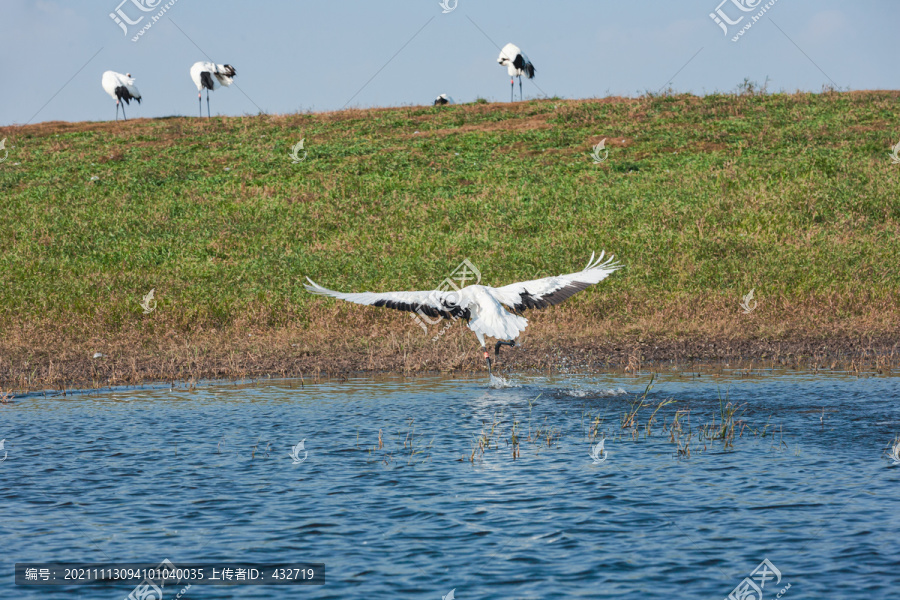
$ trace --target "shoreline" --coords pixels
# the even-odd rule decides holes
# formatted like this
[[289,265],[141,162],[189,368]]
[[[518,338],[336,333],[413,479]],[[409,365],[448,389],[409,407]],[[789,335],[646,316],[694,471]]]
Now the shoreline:
[[[65,393],[66,389],[91,390],[125,386],[179,384],[269,378],[297,378],[302,381],[386,375],[415,376],[434,374],[487,376],[487,368],[475,343],[455,329],[446,345],[422,344],[415,346],[394,335],[381,339],[381,343],[367,342],[368,348],[339,348],[337,344],[327,344],[317,351],[285,344],[283,335],[257,336],[256,341],[237,345],[232,340],[211,344],[211,338],[197,339],[158,348],[135,347],[125,342],[110,345],[99,359],[86,352],[56,353],[14,352],[4,349],[0,372],[0,392],[12,397],[43,392]],[[900,372],[900,343],[892,332],[879,335],[828,338],[746,339],[715,337],[699,339],[565,340],[531,335],[515,348],[504,348],[494,364],[495,375],[547,373],[584,374],[602,372],[636,374],[662,370],[719,371],[723,370],[788,369],[808,371],[890,374]]]

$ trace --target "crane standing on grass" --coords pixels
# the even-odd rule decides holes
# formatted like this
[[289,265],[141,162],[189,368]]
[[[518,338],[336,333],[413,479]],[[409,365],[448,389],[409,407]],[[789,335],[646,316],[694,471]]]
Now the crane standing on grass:
[[481,285],[470,285],[458,290],[408,291],[377,293],[370,292],[354,293],[341,293],[320,286],[308,278],[307,290],[314,294],[329,296],[354,303],[421,313],[431,317],[452,318],[463,318],[477,337],[490,371],[493,364],[485,344],[485,336],[496,338],[495,355],[499,354],[501,345],[515,346],[514,340],[526,328],[528,321],[519,313],[526,309],[542,309],[562,302],[578,292],[598,283],[621,267],[611,257],[603,263],[604,252],[596,260],[593,252],[587,266],[580,272],[517,283],[497,288]]
[[210,115],[209,100],[209,91],[214,90],[221,86],[230,86],[236,73],[236,71],[233,66],[226,64],[222,65],[213,63],[208,61],[201,61],[194,64],[190,70],[190,75],[198,90],[198,101],[200,109],[200,115],[202,118],[202,90],[207,89],[208,119]]
[[535,68],[526,55],[515,44],[509,43],[502,49],[497,62],[502,66],[507,66],[508,72],[511,78],[511,102],[513,101],[514,83],[514,78],[518,76],[520,89],[520,100],[522,100],[522,77],[523,75],[530,79],[534,78],[535,72]]
[[[124,75],[113,71],[105,71],[102,76],[101,84],[103,88],[116,102],[116,114],[115,119],[118,120],[118,111],[121,100],[127,105],[133,99],[140,103],[142,98],[140,93],[134,84],[134,80],[129,73]],[[124,104],[122,105],[123,119],[127,121],[125,114]]]

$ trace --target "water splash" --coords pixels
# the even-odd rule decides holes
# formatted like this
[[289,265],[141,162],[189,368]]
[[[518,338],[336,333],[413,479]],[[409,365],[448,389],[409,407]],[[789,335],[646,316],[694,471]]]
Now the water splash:
[[628,394],[623,388],[595,389],[583,389],[569,388],[567,389],[558,390],[560,394],[566,396],[578,398],[595,397],[610,397]]
[[489,387],[493,389],[499,389],[515,387],[520,387],[519,385],[511,383],[506,379],[502,377],[491,374],[490,379]]

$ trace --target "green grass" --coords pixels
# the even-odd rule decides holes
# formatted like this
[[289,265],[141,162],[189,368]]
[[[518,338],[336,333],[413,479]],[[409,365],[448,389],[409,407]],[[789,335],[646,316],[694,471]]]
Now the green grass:
[[[631,310],[728,297],[738,300],[753,287],[761,303],[799,303],[810,297],[834,299],[836,312],[862,310],[872,301],[890,301],[900,289],[900,169],[887,154],[900,137],[897,93],[859,92],[838,94],[670,96],[596,101],[531,101],[515,105],[484,104],[215,119],[172,118],[111,123],[47,124],[3,129],[9,156],[0,168],[0,324],[54,323],[63,329],[74,322],[111,332],[137,328],[150,334],[154,318],[185,331],[199,326],[226,327],[239,322],[267,328],[311,322],[320,303],[301,288],[304,275],[338,290],[418,289],[434,287],[465,257],[481,268],[485,282],[498,284],[581,269],[594,249],[615,253],[626,267],[592,293],[572,299],[580,309],[598,308],[605,317],[626,317]],[[142,314],[140,298],[153,287],[160,305],[151,319]],[[588,152],[605,137],[609,160],[595,166]],[[293,165],[288,152],[303,137],[308,157]]]

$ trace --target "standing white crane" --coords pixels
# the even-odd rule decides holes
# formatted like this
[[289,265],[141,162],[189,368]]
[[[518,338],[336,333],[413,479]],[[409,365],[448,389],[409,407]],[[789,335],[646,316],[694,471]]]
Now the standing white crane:
[[443,105],[454,104],[453,98],[449,96],[445,93],[442,93],[435,99],[433,105],[436,106]]
[[502,66],[506,66],[511,79],[511,103],[513,100],[514,78],[518,76],[520,89],[520,100],[522,100],[522,76],[525,75],[528,79],[532,79],[535,74],[535,68],[526,55],[515,44],[509,43],[503,47],[498,58],[498,63]]
[[209,91],[214,90],[221,86],[230,86],[236,73],[236,71],[233,66],[226,64],[222,65],[213,63],[208,61],[201,61],[194,64],[190,70],[190,75],[198,90],[198,101],[201,118],[202,116],[202,90],[206,88],[207,92],[208,118],[210,116],[209,99]]
[[307,277],[306,289],[313,294],[324,295],[355,303],[412,312],[419,312],[430,317],[463,318],[477,337],[490,371],[492,362],[485,344],[485,336],[496,338],[495,355],[499,355],[500,345],[515,346],[514,340],[526,328],[528,321],[520,313],[526,309],[540,309],[563,302],[574,294],[600,282],[621,267],[611,257],[603,263],[604,252],[596,260],[593,252],[587,266],[580,272],[517,283],[497,288],[481,285],[471,285],[455,290],[343,293],[321,287]]
[[[118,118],[118,111],[121,99],[126,105],[133,99],[140,103],[142,98],[140,93],[134,84],[134,80],[130,73],[123,74],[112,71],[105,71],[102,76],[101,84],[103,88],[116,102],[116,121]],[[122,105],[123,118],[127,121],[125,114],[124,105]]]

